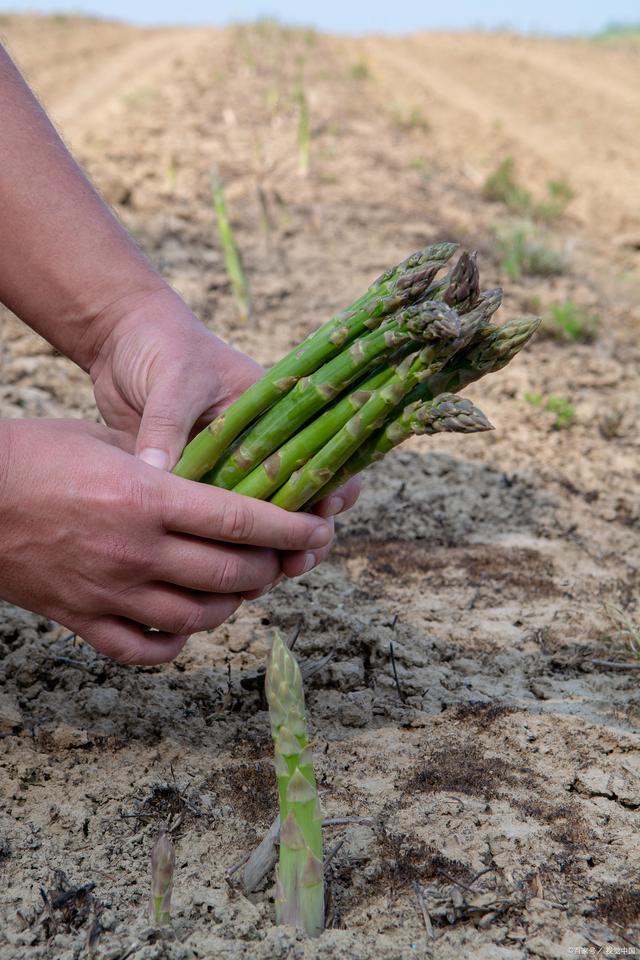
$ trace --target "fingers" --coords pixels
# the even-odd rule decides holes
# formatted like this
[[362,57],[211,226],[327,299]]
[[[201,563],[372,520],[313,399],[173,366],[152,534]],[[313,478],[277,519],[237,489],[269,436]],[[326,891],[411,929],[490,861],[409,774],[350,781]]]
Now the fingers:
[[156,665],[171,661],[179,654],[187,640],[188,636],[160,633],[149,633],[139,624],[114,616],[105,616],[94,620],[83,628],[78,630],[79,635],[101,653],[125,665]]
[[117,612],[127,618],[170,634],[186,636],[204,630],[213,630],[235,612],[241,603],[241,598],[236,594],[210,594],[184,590],[165,583],[149,583],[121,594],[117,600]]
[[163,522],[168,531],[187,533],[198,537],[232,543],[266,547],[282,550],[313,550],[329,545],[333,533],[325,521],[310,514],[288,512],[268,503],[196,482],[189,481],[167,474],[164,478]]
[[313,510],[319,516],[327,518],[337,515],[351,508],[357,500],[361,491],[362,483],[360,476],[356,476],[348,480],[346,484],[338,488],[324,500],[320,501]]
[[275,551],[242,546],[227,546],[220,543],[214,544],[186,536],[167,534],[160,543],[149,568],[149,577],[194,590],[217,594],[242,593],[263,589],[277,578],[281,572],[279,555]]
[[[286,576],[292,578],[297,577],[309,572],[327,557],[330,551],[331,543],[315,550],[299,551],[284,554],[281,559],[282,571]],[[334,526],[334,522],[332,518],[327,521],[333,538]]]
[[174,382],[163,379],[159,384],[152,389],[146,401],[136,442],[136,455],[146,463],[163,470],[171,469],[177,461],[187,441],[191,426],[200,415],[203,407],[209,402],[203,399],[199,391],[185,388],[181,379]]

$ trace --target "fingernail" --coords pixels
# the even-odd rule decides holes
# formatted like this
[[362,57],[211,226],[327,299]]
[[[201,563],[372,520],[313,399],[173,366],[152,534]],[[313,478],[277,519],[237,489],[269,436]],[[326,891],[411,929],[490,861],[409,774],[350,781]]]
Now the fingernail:
[[156,468],[162,470],[167,470],[169,466],[169,455],[164,451],[158,448],[145,448],[139,455],[139,459]]
[[324,523],[318,525],[309,538],[308,545],[315,548],[325,546],[330,542],[332,534],[329,525]]
[[327,512],[329,516],[334,516],[340,513],[344,510],[345,502],[341,496],[331,496],[327,503]]
[[312,552],[307,552],[305,555],[304,565],[303,569],[303,573],[308,572],[315,567],[318,561],[316,555]]

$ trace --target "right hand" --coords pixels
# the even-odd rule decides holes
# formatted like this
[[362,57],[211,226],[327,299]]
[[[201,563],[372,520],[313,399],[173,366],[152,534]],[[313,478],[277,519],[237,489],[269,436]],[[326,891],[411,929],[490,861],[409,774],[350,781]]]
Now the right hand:
[[3,560],[0,570],[0,597],[56,620],[81,636],[99,651],[125,664],[159,664],[178,655],[190,633],[217,627],[239,607],[243,594],[256,595],[283,575],[296,576],[325,555],[332,536],[331,524],[311,514],[286,512],[270,504],[176,477],[134,458],[130,438],[103,426],[79,421],[17,420],[0,422],[0,520]]

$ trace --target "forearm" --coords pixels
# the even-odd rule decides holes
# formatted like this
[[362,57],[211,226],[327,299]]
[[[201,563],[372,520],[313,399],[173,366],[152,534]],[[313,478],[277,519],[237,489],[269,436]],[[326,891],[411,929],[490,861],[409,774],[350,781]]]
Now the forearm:
[[87,370],[118,312],[114,305],[129,303],[167,286],[87,181],[5,51],[0,47],[0,300],[56,347]]

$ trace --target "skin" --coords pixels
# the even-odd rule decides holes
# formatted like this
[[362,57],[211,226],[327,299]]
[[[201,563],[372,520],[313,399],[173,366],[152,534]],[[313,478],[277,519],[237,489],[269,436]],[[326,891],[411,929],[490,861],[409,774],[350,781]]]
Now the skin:
[[260,595],[284,576],[298,576],[326,558],[333,534],[332,516],[353,504],[359,485],[351,483],[316,508],[316,515],[288,513],[270,504],[178,478],[169,473],[191,432],[219,412],[262,374],[262,368],[209,332],[156,272],[86,180],[10,60],[0,46],[0,126],[2,130],[0,185],[3,237],[0,247],[0,301],[90,375],[104,425],[62,420],[0,420],[0,525],[5,563],[0,564],[0,597],[63,623],[105,654],[124,663],[158,664],[175,658],[193,631],[216,628],[243,602]]

